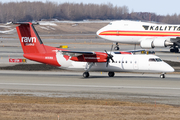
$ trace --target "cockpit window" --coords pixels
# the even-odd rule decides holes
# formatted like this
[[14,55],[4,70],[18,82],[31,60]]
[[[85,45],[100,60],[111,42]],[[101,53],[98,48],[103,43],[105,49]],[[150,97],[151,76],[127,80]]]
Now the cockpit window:
[[163,61],[159,58],[150,58],[149,61],[152,62],[160,62]]
[[109,25],[112,25],[112,23],[109,23]]
[[150,62],[154,62],[157,61],[153,58],[150,58],[149,60]]
[[161,62],[162,60],[160,58],[156,58],[157,63],[158,62]]

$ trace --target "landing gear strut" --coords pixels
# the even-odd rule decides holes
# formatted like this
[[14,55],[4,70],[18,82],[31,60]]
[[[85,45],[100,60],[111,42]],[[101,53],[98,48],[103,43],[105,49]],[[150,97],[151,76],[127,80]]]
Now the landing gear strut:
[[115,45],[114,50],[119,50],[119,46],[117,41],[116,43],[116,47]]
[[108,76],[110,77],[114,77],[115,73],[113,72],[108,72]]
[[83,74],[84,79],[85,78],[88,78],[90,74],[89,75],[89,71],[94,64],[92,61],[91,63],[87,63],[85,69],[86,70]]

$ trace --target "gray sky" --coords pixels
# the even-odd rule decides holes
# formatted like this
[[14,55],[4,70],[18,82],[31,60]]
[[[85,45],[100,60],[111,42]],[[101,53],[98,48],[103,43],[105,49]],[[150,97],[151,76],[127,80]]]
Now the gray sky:
[[68,2],[72,3],[93,3],[97,4],[108,3],[112,3],[114,5],[120,6],[124,6],[124,5],[128,6],[130,12],[134,11],[135,12],[152,12],[157,14],[158,15],[167,15],[167,14],[171,15],[177,13],[175,14],[180,14],[180,0],[1,0],[2,3],[7,2],[12,2],[29,1],[40,1],[44,2],[49,1],[60,3]]

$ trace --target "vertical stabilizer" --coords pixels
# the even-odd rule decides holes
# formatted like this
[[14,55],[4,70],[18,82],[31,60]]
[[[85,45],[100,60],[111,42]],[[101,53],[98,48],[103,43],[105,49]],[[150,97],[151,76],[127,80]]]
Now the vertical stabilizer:
[[40,53],[42,54],[46,53],[46,50],[43,44],[43,43],[40,38],[34,27],[32,23],[28,22],[26,23],[14,23],[16,24],[20,24],[20,25],[16,27],[20,42],[22,46],[23,51],[25,54],[36,53]]

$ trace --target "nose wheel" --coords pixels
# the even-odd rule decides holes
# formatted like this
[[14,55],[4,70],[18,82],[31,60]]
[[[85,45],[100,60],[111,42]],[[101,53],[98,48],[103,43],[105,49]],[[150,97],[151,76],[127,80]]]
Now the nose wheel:
[[117,41],[116,43],[116,47],[115,45],[114,50],[119,50],[119,46]]
[[160,77],[161,79],[165,78],[165,74],[161,74]]

